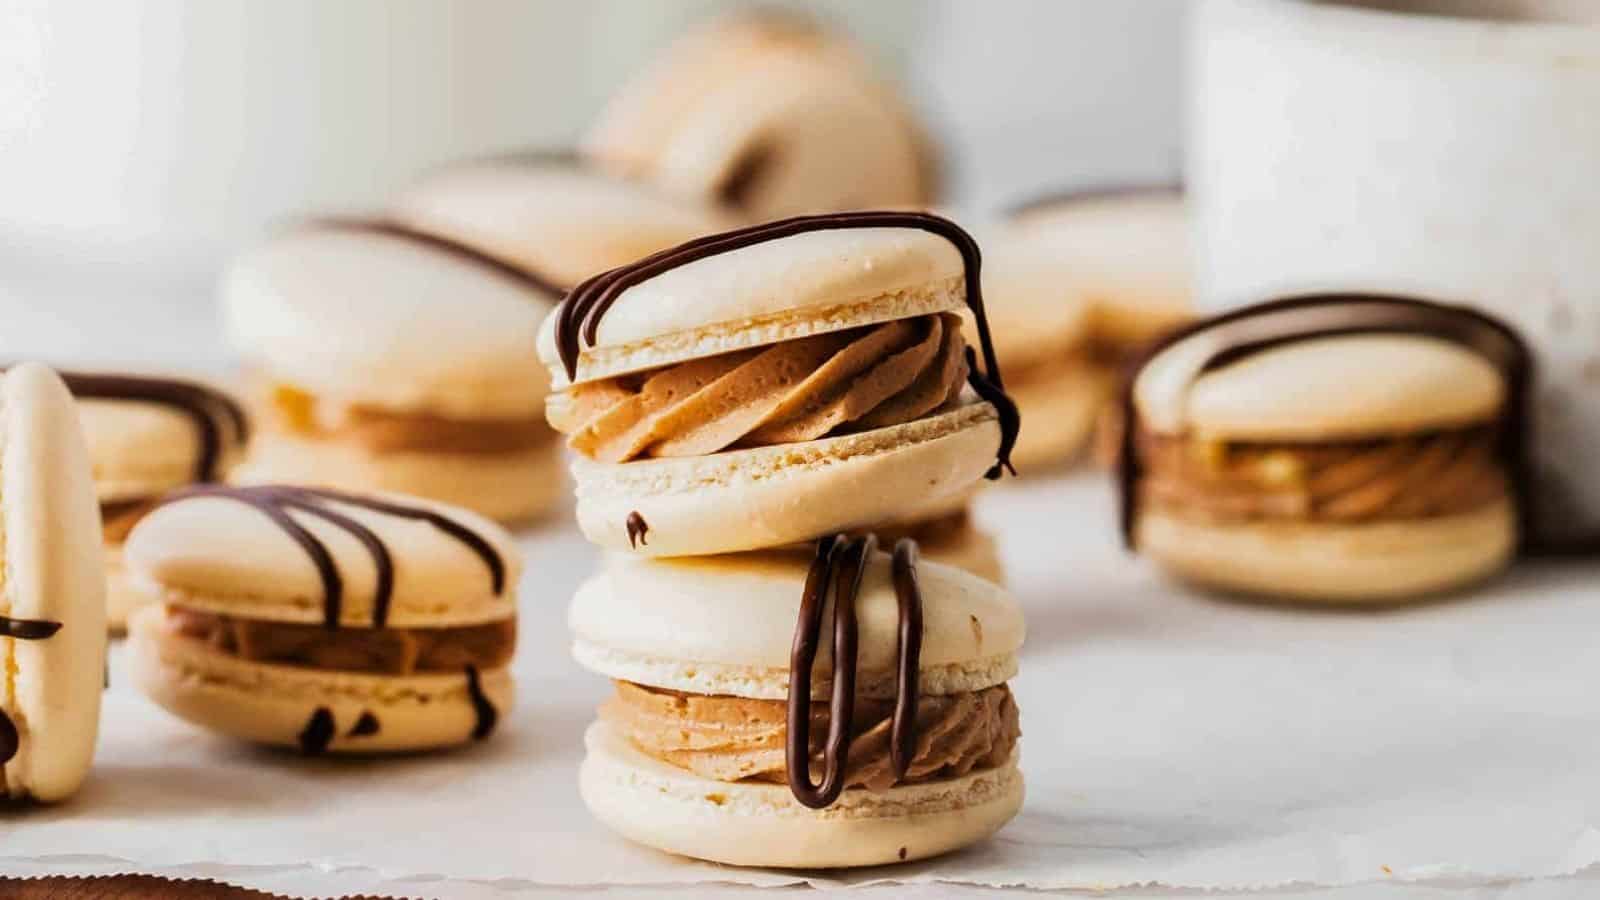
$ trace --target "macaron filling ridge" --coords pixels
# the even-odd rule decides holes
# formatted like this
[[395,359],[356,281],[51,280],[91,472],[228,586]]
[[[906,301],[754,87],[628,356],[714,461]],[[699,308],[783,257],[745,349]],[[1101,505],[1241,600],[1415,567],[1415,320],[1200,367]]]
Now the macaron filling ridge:
[[314,441],[353,445],[374,454],[407,452],[486,455],[522,453],[546,445],[554,436],[541,417],[478,419],[463,419],[416,412],[403,412],[335,401],[286,383],[275,383],[267,391],[267,425],[271,430]]
[[547,399],[547,416],[554,427],[568,435],[569,447],[590,458],[615,464],[637,458],[701,456],[728,449],[802,442],[836,434],[866,431],[910,422],[947,408],[959,398],[968,374],[958,316],[934,314],[788,341],[766,347],[703,358],[644,373],[579,384]]

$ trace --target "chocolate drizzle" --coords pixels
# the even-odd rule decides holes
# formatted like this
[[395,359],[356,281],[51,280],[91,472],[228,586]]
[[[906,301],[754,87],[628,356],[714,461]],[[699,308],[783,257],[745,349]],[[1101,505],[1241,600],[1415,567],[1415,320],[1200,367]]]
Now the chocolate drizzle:
[[1002,437],[996,464],[985,475],[992,480],[1012,469],[1009,458],[1021,423],[1014,401],[1006,394],[985,311],[981,288],[981,251],[970,234],[950,220],[923,212],[866,211],[792,217],[696,239],[586,279],[565,296],[556,313],[555,337],[559,355],[569,379],[575,379],[582,345],[594,346],[600,321],[627,289],[695,261],[772,241],[812,232],[872,228],[905,228],[926,231],[951,241],[963,258],[966,299],[977,325],[985,368],[970,364],[969,381],[978,394],[999,409]]
[[366,737],[375,735],[380,732],[380,723],[376,716],[369,711],[363,711],[347,735],[351,737]]
[[50,620],[28,619],[0,616],[0,638],[8,638],[32,641],[49,639],[62,629],[62,623]]
[[469,696],[476,716],[476,721],[471,737],[476,740],[483,740],[490,736],[498,723],[499,713],[483,689],[478,667],[469,665],[465,671]]
[[312,227],[334,230],[370,233],[403,240],[485,270],[516,284],[552,298],[561,297],[566,289],[552,280],[523,266],[513,264],[462,242],[429,232],[417,230],[396,222],[380,219],[324,218],[311,221]]
[[638,511],[631,511],[626,519],[625,526],[631,549],[636,549],[638,545],[649,546],[646,539],[649,529],[648,523]]
[[1054,207],[1064,207],[1084,203],[1148,196],[1164,196],[1183,197],[1185,187],[1179,182],[1156,182],[1147,184],[1109,184],[1052,190],[1039,193],[1008,205],[1001,211],[1005,219],[1017,219]]
[[250,428],[247,415],[239,404],[227,395],[200,384],[179,380],[142,376],[73,372],[60,372],[61,378],[76,398],[151,403],[179,411],[192,420],[198,433],[200,448],[193,480],[200,482],[217,481],[218,469],[224,454],[224,431],[231,430],[234,441],[241,444],[248,440]]
[[20,749],[20,736],[14,723],[4,711],[0,709],[0,767],[9,762],[17,753]]
[[299,745],[302,753],[308,756],[320,755],[326,751],[335,734],[335,723],[331,710],[326,707],[317,707],[298,737]]
[[465,545],[484,562],[490,573],[495,595],[503,594],[507,572],[503,558],[490,542],[471,529],[431,509],[331,489],[272,485],[241,487],[208,485],[179,490],[159,501],[160,505],[201,497],[217,497],[245,503],[262,512],[300,545],[317,569],[323,586],[324,626],[333,631],[340,626],[344,581],[325,544],[289,514],[293,510],[319,518],[354,536],[370,553],[377,573],[373,607],[373,627],[384,627],[387,623],[394,582],[394,563],[387,546],[377,534],[356,520],[329,507],[332,502],[400,518],[426,522]]
[[[1183,341],[1208,334],[1231,325],[1284,314],[1297,314],[1233,337],[1222,334],[1196,370],[1197,375],[1232,364],[1248,356],[1288,344],[1341,336],[1382,334],[1413,335],[1447,340],[1488,358],[1505,379],[1507,400],[1497,439],[1497,452],[1514,484],[1520,543],[1524,552],[1536,546],[1530,452],[1530,396],[1533,378],[1532,356],[1520,335],[1504,322],[1472,309],[1408,297],[1370,294],[1317,294],[1287,298],[1245,307],[1179,328],[1148,347],[1124,380],[1120,400],[1123,422],[1116,465],[1120,503],[1120,525],[1126,547],[1137,551],[1138,487],[1142,473],[1138,450],[1139,430],[1136,388],[1139,372],[1159,354]],[[1328,314],[1345,306],[1345,316]]]
[[[855,609],[866,569],[878,545],[875,534],[854,538],[838,535],[820,541],[806,578],[792,649],[787,711],[786,760],[788,783],[795,798],[808,808],[821,809],[833,804],[844,790],[856,688],[859,633]],[[911,764],[917,744],[916,721],[922,628],[921,596],[916,576],[917,544],[904,538],[895,546],[892,563],[898,610],[897,694],[891,726],[891,765],[896,778],[904,778]],[[828,732],[823,751],[824,768],[821,783],[812,783],[810,768],[811,689],[815,659],[819,648],[831,582],[833,601],[832,665]]]

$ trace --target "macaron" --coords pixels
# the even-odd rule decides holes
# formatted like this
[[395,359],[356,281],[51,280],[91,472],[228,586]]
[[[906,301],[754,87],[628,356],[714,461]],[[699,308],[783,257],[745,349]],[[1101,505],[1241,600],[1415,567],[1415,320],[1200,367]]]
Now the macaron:
[[1019,444],[1016,460],[1026,472],[1069,461],[1082,452],[1111,403],[1117,384],[1143,348],[1192,317],[1190,258],[1186,205],[1180,189],[1157,186],[1070,192],[1041,198],[1014,208],[993,242],[988,261],[990,306],[1003,356],[1014,370],[1009,384],[1031,424],[1027,435]]
[[507,532],[467,510],[398,495],[349,493],[316,488],[199,486],[170,496],[136,525],[125,546],[130,573],[161,603],[137,611],[130,622],[130,664],[138,686],[161,707],[204,728],[245,741],[300,749],[304,753],[379,753],[448,747],[488,737],[514,697],[510,663],[516,644],[516,590],[522,563]]
[[3,525],[3,589],[0,593],[0,653],[4,654],[0,687],[0,798],[59,801],[76,792],[88,774],[96,746],[106,655],[105,583],[99,515],[90,461],[71,396],[59,377],[42,365],[23,363],[0,375],[0,521]]
[[852,42],[812,21],[789,14],[762,13],[718,20],[686,33],[615,96],[581,144],[584,153],[599,165],[681,195],[728,206],[756,222],[791,214],[880,207],[928,205],[936,192],[933,155],[906,102],[880,78]]
[[526,520],[545,511],[561,492],[559,443],[540,415],[549,383],[533,351],[539,323],[561,292],[541,277],[455,242],[384,222],[319,222],[281,232],[232,262],[221,289],[228,331],[250,374],[260,426],[250,454],[233,476],[240,482],[314,484],[354,490],[395,491],[460,505],[502,521]]
[[[1003,473],[1020,423],[1004,388],[983,311],[977,244],[953,222],[923,213],[863,213],[792,218],[697,240],[588,280],[569,294],[540,330],[539,352],[555,380],[546,415],[574,452],[578,521],[585,535],[600,546],[654,556],[726,553],[775,546],[896,520],[967,491],[982,477]],[[967,347],[957,310],[969,308],[977,315],[979,351]]]
[[735,865],[817,868],[877,865],[930,857],[981,841],[1014,817],[1023,800],[1017,705],[1006,683],[1015,673],[1025,628],[1017,603],[995,585],[950,567],[917,560],[913,541],[880,553],[865,539],[830,538],[811,548],[663,561],[613,555],[604,570],[581,586],[568,613],[577,662],[616,683],[586,736],[587,753],[578,778],[583,801],[600,821],[630,840],[665,851]]
[[389,216],[408,227],[463,243],[508,263],[541,274],[555,283],[569,288],[585,278],[696,237],[733,227],[730,216],[713,205],[667,194],[648,185],[608,175],[574,160],[545,153],[508,155],[445,166],[428,173],[402,192],[391,207]]
[[242,407],[224,392],[198,382],[157,376],[99,372],[64,372],[61,376],[77,401],[78,414],[88,448],[103,523],[108,624],[113,633],[124,632],[129,613],[149,600],[127,580],[122,559],[122,543],[132,527],[161,495],[181,486],[222,480],[241,457],[249,434],[249,421]]
[[1524,535],[1529,354],[1518,335],[1502,323],[1472,310],[1409,298],[1368,295],[1313,295],[1251,306],[1195,324],[1159,344],[1138,370],[1123,401],[1130,426],[1121,445],[1120,472],[1124,533],[1130,545],[1182,577],[1218,589],[1287,600],[1338,603],[1391,603],[1442,592],[1486,578],[1506,566]]

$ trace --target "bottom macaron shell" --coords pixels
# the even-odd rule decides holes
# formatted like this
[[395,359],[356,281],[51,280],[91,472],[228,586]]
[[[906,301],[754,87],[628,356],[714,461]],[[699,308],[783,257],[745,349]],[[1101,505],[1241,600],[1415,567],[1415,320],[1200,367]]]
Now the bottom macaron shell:
[[[577,518],[586,537],[603,547],[654,556],[710,555],[786,545],[844,530],[902,518],[914,501],[928,502],[970,488],[993,465],[1001,437],[996,410],[987,403],[977,402],[906,424],[806,442],[723,452],[704,457],[603,464],[580,459],[572,465],[577,484]],[[629,523],[641,519],[646,530],[631,542]]]
[[233,474],[231,480],[241,484],[287,484],[318,485],[354,491],[392,491],[461,506],[502,522],[522,522],[543,514],[557,503],[565,487],[558,440],[519,452],[487,454],[410,452],[371,453],[349,444],[294,437],[279,433],[262,434],[253,442],[250,457]]
[[1238,525],[1200,523],[1152,511],[1139,516],[1138,541],[1141,551],[1190,581],[1218,589],[1285,600],[1350,604],[1398,602],[1447,591],[1488,577],[1507,565],[1515,549],[1516,529],[1512,504],[1503,502],[1476,513],[1430,519],[1350,525],[1261,523]]
[[946,780],[893,788],[880,794],[854,788],[825,810],[811,810],[798,803],[784,784],[730,783],[707,779],[642,754],[600,722],[586,732],[587,755],[580,770],[580,790],[587,808],[603,823],[630,840],[668,852],[733,865],[796,868],[837,868],[877,865],[937,856],[986,839],[1017,814],[1024,799],[1024,782],[1015,757],[1005,766]]
[[[263,744],[308,749],[306,735],[321,728],[330,734],[323,749],[332,753],[366,754],[441,748],[466,743],[510,709],[515,694],[509,669],[484,670],[479,677],[483,696],[493,710],[484,714],[475,703],[466,674],[391,676],[351,673],[251,662],[214,651],[203,643],[170,633],[163,625],[164,610],[154,606],[135,613],[129,624],[130,662],[133,678],[147,696],[180,718],[232,737]],[[365,718],[368,729],[358,728]]]
[[1006,385],[1022,414],[1024,424],[1012,457],[1020,475],[1028,475],[1076,460],[1087,446],[1101,410],[1114,394],[1115,376],[1106,369],[1085,363],[1061,367],[1059,376]]

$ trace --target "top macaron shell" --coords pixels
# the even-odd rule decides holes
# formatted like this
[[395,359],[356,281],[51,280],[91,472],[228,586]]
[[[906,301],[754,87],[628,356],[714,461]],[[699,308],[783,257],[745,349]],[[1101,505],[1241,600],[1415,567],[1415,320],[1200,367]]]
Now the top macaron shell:
[[311,226],[283,232],[237,260],[225,276],[222,291],[226,321],[232,343],[266,376],[317,394],[389,410],[462,418],[527,418],[540,416],[548,382],[531,349],[539,322],[557,299],[482,264],[399,236],[347,228]]
[[1047,248],[1034,243],[1007,240],[1002,233],[997,240],[984,242],[983,279],[985,306],[998,356],[1012,368],[1037,363],[1060,362],[1090,340],[1095,309],[1084,294],[1073,289],[1070,270]]
[[[903,318],[963,308],[965,301],[963,260],[959,251],[944,237],[914,228],[877,227],[812,231],[744,247],[684,264],[624,290],[600,321],[593,346],[582,341],[576,382],[580,383],[722,353]],[[539,354],[559,386],[568,380],[556,349],[555,326],[559,312],[545,320],[539,336]]]
[[[130,571],[152,594],[189,607],[256,620],[309,624],[322,622],[324,589],[317,568],[305,550],[259,509],[231,497],[186,498],[157,507],[133,528],[124,549]],[[326,506],[368,527],[388,549],[394,562],[394,583],[387,623],[393,627],[445,627],[498,621],[512,615],[521,559],[509,533],[489,520],[463,509],[406,496],[373,494],[377,498],[438,512],[475,532],[492,546],[506,566],[505,589],[496,595],[487,563],[459,541],[430,524],[336,502]],[[291,511],[290,515],[326,546],[343,581],[340,623],[354,628],[372,625],[377,571],[372,555],[356,537],[318,517]]]
[[590,171],[572,163],[499,158],[448,166],[427,175],[401,194],[391,209],[395,219],[411,227],[466,243],[501,259],[539,273],[555,283],[570,286],[587,277],[704,234],[725,230],[733,224],[724,213],[699,203],[665,195],[646,186]]
[[87,774],[95,747],[105,669],[105,584],[99,511],[75,404],[62,381],[51,371],[33,363],[12,367],[0,380],[0,517],[4,525],[2,616],[62,623],[59,632],[44,640],[0,639],[0,650],[6,654],[1,699],[22,736],[20,751],[4,768],[4,791],[14,795],[24,793],[43,801],[59,800],[75,791]]
[[1135,398],[1142,423],[1160,433],[1191,433],[1211,439],[1305,441],[1376,437],[1466,426],[1491,421],[1504,406],[1508,394],[1504,378],[1489,360],[1472,350],[1438,338],[1404,335],[1356,335],[1311,339],[1266,350],[1202,375],[1195,371],[1216,348],[1217,335],[1204,331],[1163,350],[1142,369],[1135,382]]
[[[194,419],[185,412],[155,403],[125,400],[84,398],[77,401],[78,414],[90,456],[98,497],[101,503],[146,499],[194,481],[202,445]],[[233,433],[230,425],[223,425],[220,470],[225,472],[230,461],[239,454],[241,436]]]
[[[610,677],[665,689],[779,700],[787,696],[790,657],[806,576],[812,556],[808,550],[780,550],[724,556],[652,560],[610,554],[603,570],[580,587],[568,612],[576,659],[588,668]],[[1013,673],[1025,632],[1021,610],[1005,590],[958,569],[923,560],[917,566],[924,620],[920,683],[924,693],[943,694],[977,690],[1007,681]],[[859,627],[858,690],[868,696],[893,696],[897,653],[898,609],[889,555],[879,552],[867,568],[856,606]],[[816,697],[825,697],[831,642],[824,638],[814,671]]]

